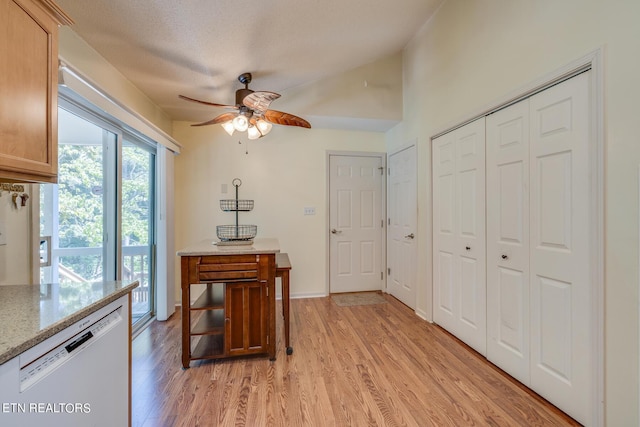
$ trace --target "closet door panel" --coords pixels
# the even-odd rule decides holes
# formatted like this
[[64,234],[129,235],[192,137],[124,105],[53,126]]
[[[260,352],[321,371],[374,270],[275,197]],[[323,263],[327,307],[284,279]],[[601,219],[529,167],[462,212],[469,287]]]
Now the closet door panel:
[[486,121],[487,131],[487,180],[487,358],[526,385],[530,385],[529,303],[529,101],[524,100],[488,116]]
[[458,276],[455,272],[455,247],[457,223],[455,205],[455,190],[456,186],[455,173],[455,148],[453,135],[450,133],[433,140],[432,146],[433,178],[433,243],[434,247],[433,262],[434,321],[449,331],[455,334],[456,328],[456,318],[459,282]]
[[485,119],[481,118],[454,131],[456,183],[455,202],[457,224],[456,235],[456,246],[454,251],[456,255],[455,266],[458,270],[459,281],[460,285],[457,318],[458,337],[481,354],[486,355],[486,282],[485,201]]
[[590,218],[589,129],[589,71],[548,89],[530,98],[531,121],[530,138],[531,200],[531,248],[530,279],[532,284],[531,295],[531,387],[580,422],[585,423],[588,419],[593,365],[589,330],[592,324],[590,313],[591,301],[589,229]]

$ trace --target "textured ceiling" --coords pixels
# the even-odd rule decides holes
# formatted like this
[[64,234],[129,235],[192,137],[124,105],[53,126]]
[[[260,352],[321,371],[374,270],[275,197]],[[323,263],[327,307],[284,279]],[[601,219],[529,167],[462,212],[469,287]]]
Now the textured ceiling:
[[234,91],[242,86],[236,79],[239,74],[250,71],[253,75],[252,89],[281,92],[327,78],[370,63],[400,51],[444,0],[261,0],[56,0],[75,22],[72,29],[175,120],[200,121],[213,117],[211,107],[194,105],[177,98],[178,94],[225,104],[234,104]]

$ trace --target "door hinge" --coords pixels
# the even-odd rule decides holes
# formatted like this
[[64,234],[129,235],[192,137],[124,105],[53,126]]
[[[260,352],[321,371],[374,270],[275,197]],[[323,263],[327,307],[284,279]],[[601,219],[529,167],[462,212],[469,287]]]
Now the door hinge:
[[381,271],[381,280],[384,280],[384,272]]
[[391,273],[391,269],[389,267],[387,273],[390,277]]
[[390,222],[390,218],[388,218],[388,225],[392,224]]
[[268,298],[269,294],[269,287],[266,287],[266,295]]
[[382,218],[381,223],[381,228],[384,228],[384,221]]
[[387,169],[388,175],[390,175],[390,168]]
[[267,335],[267,346],[269,343],[269,335]]

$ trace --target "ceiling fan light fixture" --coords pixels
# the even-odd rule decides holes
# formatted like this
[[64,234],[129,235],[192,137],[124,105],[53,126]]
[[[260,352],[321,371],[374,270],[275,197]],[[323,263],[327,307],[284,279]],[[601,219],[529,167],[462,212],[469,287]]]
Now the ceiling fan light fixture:
[[263,119],[259,119],[258,121],[257,119],[256,125],[258,129],[263,136],[267,134],[271,131],[272,127],[272,124]]
[[247,117],[241,114],[240,114],[234,118],[232,122],[235,130],[242,132],[247,131],[247,130],[249,126],[249,121]]
[[221,125],[226,132],[231,136],[232,136],[235,131],[234,122],[231,120],[228,121],[221,124]]
[[253,125],[252,125],[248,127],[247,131],[248,135],[248,139],[253,140],[257,139],[263,136],[263,135],[257,127]]
[[252,78],[251,73],[243,73],[237,79],[246,87],[236,90],[236,105],[228,105],[195,99],[182,95],[178,95],[181,99],[205,105],[235,110],[221,114],[208,121],[192,124],[192,126],[202,126],[214,124],[220,124],[231,137],[236,132],[250,132],[249,139],[256,139],[266,135],[271,131],[273,124],[311,128],[309,122],[292,114],[269,109],[271,102],[279,98],[280,94],[268,91],[254,91],[248,87]]

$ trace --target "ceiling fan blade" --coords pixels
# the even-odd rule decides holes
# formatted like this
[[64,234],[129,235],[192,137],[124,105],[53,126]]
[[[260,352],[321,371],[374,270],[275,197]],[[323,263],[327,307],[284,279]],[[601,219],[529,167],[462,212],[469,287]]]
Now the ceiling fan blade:
[[281,95],[274,92],[264,91],[254,91],[243,98],[242,103],[247,107],[253,110],[261,111],[262,112],[267,111],[271,102],[276,99],[278,99]]
[[275,124],[290,126],[297,126],[307,128],[311,128],[311,125],[305,120],[297,116],[291,114],[278,111],[274,110],[268,110],[264,112],[264,118],[268,121]]
[[211,120],[204,122],[190,125],[193,126],[202,126],[223,123],[232,120],[237,116],[237,113],[227,112],[229,113],[224,113],[218,116]]
[[199,100],[185,96],[181,95],[177,95],[180,97],[179,98],[190,101],[195,102],[206,105],[218,107],[229,108],[236,109],[239,107],[235,106],[222,104],[214,103],[206,101]]

